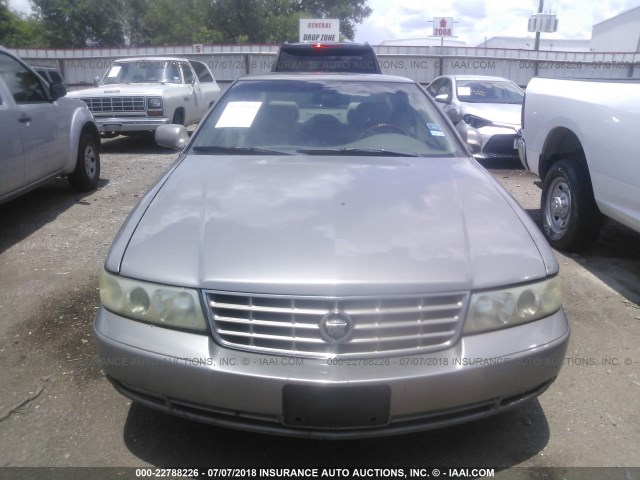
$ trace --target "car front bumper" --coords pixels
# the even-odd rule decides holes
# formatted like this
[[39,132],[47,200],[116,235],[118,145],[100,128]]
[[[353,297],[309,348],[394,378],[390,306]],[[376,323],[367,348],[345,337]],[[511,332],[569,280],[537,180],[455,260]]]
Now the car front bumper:
[[[450,349],[428,354],[334,360],[267,355],[228,349],[217,344],[211,336],[175,331],[130,320],[114,314],[101,307],[94,326],[101,366],[118,391],[137,402],[174,415],[223,426],[284,435],[326,438],[352,438],[405,433],[457,424],[494,414],[536,397],[552,383],[562,366],[569,338],[569,327],[563,310],[541,320],[503,330],[461,337]],[[367,418],[355,426],[349,421],[364,412]]]
[[160,117],[151,118],[147,117],[97,117],[94,114],[94,119],[100,132],[132,132],[151,131],[162,125],[167,125],[171,123],[170,118]]
[[474,130],[481,141],[481,151],[474,155],[475,158],[484,159],[518,159],[517,143],[518,136],[516,128],[502,126],[488,126],[476,129],[468,125],[461,121],[457,126],[463,138],[466,139],[469,130]]
[[527,162],[526,151],[526,144],[524,139],[520,136],[519,136],[517,140],[517,144],[518,156],[523,166],[526,170],[530,170],[530,168]]

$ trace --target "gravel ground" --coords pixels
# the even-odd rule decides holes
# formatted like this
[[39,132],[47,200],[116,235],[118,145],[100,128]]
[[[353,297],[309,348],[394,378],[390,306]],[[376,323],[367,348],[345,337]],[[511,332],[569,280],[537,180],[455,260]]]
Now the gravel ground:
[[[558,255],[565,286],[565,308],[573,329],[566,365],[556,383],[537,400],[515,410],[471,424],[401,437],[353,442],[328,442],[288,439],[226,430],[166,416],[136,405],[119,395],[103,377],[92,343],[91,324],[98,306],[97,279],[112,238],[141,195],[172,162],[177,154],[159,148],[148,138],[117,138],[103,142],[101,185],[97,191],[83,196],[73,192],[62,178],[0,207],[0,420],[0,466],[209,466],[338,467],[347,465],[427,467],[437,465],[494,467],[505,470],[506,478],[527,478],[516,466],[557,467],[617,466],[640,467],[640,235],[610,221],[596,245],[582,255]],[[508,164],[484,164],[537,220],[540,190],[534,176]],[[625,478],[639,478],[634,470]]]

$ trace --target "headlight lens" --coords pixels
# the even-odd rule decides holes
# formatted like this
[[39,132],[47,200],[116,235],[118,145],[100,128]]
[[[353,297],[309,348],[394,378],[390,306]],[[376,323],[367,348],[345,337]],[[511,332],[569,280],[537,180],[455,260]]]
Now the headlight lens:
[[152,97],[147,99],[147,108],[150,109],[162,109],[162,98],[160,97]]
[[560,309],[562,305],[562,288],[560,276],[557,276],[542,282],[500,290],[476,293],[472,296],[468,315],[465,322],[464,333],[475,333],[509,327],[539,319],[549,315]]
[[483,127],[492,125],[492,122],[483,118],[473,115],[469,114],[465,114],[462,119],[464,122],[474,128],[478,129]]
[[207,330],[206,322],[202,310],[197,290],[166,286],[123,278],[104,271],[100,279],[100,296],[102,304],[109,310],[125,317],[156,324],[169,328],[179,328],[202,332]]

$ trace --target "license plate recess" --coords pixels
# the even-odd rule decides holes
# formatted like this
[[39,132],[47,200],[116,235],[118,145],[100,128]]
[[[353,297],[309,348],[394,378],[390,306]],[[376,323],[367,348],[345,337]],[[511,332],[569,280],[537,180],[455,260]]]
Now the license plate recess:
[[386,385],[364,386],[320,386],[286,385],[283,390],[283,413],[284,423],[291,426],[318,428],[345,428],[372,427],[385,425],[389,422],[390,402],[390,388]]

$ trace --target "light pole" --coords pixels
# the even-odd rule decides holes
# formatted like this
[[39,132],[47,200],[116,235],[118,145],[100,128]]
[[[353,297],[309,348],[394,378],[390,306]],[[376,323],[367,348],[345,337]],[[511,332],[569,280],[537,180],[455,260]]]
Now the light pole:
[[[534,51],[538,51],[539,50],[540,36],[540,31],[536,31]],[[538,14],[541,14],[543,11],[544,0],[539,0]]]
[[[539,5],[537,14],[531,16],[529,20],[529,32],[535,32],[535,38],[534,51],[539,51],[540,39],[540,35],[542,31],[551,33],[557,31],[557,20],[555,14],[543,14],[544,0],[539,0]],[[535,71],[534,75],[538,76],[538,56],[536,53],[535,62]]]

